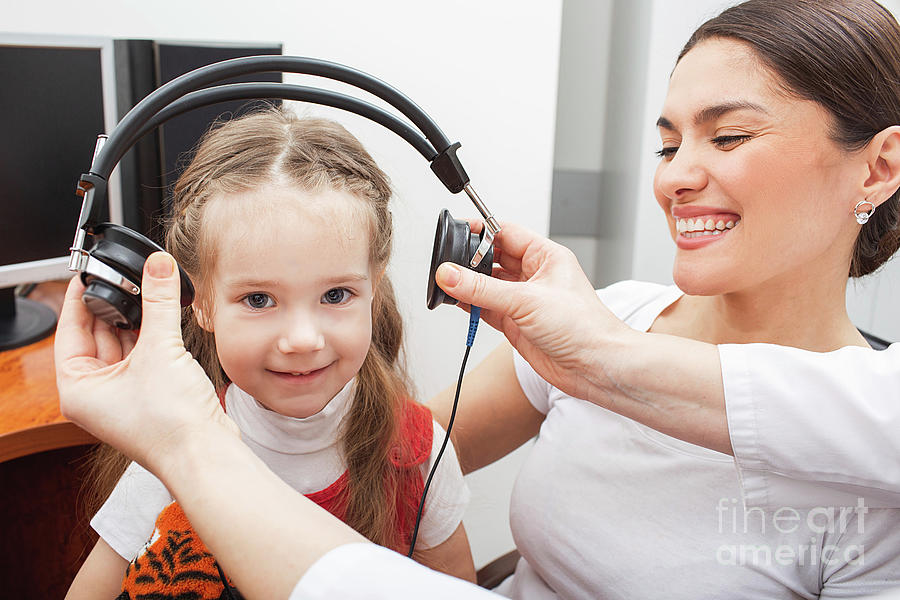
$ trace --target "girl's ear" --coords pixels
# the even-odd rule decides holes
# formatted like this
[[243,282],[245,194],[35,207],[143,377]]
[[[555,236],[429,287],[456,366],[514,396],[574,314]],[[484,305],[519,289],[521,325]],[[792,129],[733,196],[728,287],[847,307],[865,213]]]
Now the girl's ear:
[[876,134],[868,144],[865,151],[867,157],[868,175],[862,190],[865,199],[877,206],[889,199],[900,187],[900,126],[894,126],[888,127]]
[[199,303],[195,301],[192,305],[192,309],[196,320],[199,326],[203,329],[211,333],[214,333],[213,325],[202,308],[200,307]]

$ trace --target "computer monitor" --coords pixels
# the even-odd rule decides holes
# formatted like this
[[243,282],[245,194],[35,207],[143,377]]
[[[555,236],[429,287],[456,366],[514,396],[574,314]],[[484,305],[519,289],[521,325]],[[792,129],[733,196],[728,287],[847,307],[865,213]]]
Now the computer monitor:
[[[14,295],[16,285],[71,277],[66,265],[80,206],[74,187],[80,175],[90,166],[96,135],[112,129],[117,120],[116,93],[112,39],[0,33],[0,81],[4,90],[0,95],[0,255],[0,351],[31,343],[50,333],[55,325],[55,314],[50,308]],[[108,218],[121,223],[120,188],[118,174],[110,177]]]
[[[197,108],[174,118],[143,138],[122,160],[119,165],[123,194],[123,224],[143,234],[162,245],[164,234],[163,222],[168,213],[172,186],[191,157],[191,151],[212,123],[222,116],[239,114],[251,109],[255,101],[230,101]],[[228,43],[179,40],[150,40],[124,39],[115,41],[118,99],[120,118],[132,106],[155,89],[188,71],[217,62],[244,56],[282,54],[282,47],[279,43],[253,42]],[[217,84],[257,81],[268,82],[282,82],[281,72],[268,72],[247,75],[223,80]]]

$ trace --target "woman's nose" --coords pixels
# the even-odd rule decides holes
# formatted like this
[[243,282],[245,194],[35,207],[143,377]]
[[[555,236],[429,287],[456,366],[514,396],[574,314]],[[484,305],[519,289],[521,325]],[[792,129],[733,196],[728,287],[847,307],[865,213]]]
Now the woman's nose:
[[655,185],[658,193],[672,200],[677,200],[692,192],[701,190],[708,184],[708,176],[706,168],[701,162],[699,153],[688,145],[683,144],[669,160],[661,162],[657,170]]
[[277,346],[280,352],[287,354],[313,352],[323,349],[325,344],[323,328],[314,314],[306,311],[298,311],[289,317],[284,324],[284,328],[280,333]]

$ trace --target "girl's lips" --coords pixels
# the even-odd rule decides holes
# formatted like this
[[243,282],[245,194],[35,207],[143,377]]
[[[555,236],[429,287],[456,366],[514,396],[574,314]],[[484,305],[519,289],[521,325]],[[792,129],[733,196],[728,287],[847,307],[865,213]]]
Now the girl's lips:
[[312,382],[322,375],[331,365],[330,365],[304,373],[287,372],[270,370],[267,371],[282,380],[291,383],[302,384]]

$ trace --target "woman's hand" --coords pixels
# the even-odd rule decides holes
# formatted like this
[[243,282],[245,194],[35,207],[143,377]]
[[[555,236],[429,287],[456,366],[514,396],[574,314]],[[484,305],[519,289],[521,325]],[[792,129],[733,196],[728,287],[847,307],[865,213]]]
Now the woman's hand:
[[[462,302],[483,307],[482,318],[505,335],[510,342],[544,379],[573,396],[587,399],[596,393],[596,385],[608,382],[603,370],[608,361],[596,361],[597,340],[605,340],[604,348],[611,348],[613,339],[634,333],[602,304],[571,251],[533,232],[506,222],[495,240],[495,265],[490,278],[450,263],[441,264],[436,274],[436,281],[444,291]],[[479,230],[480,224],[472,222],[472,230]]]
[[445,262],[436,273],[437,283],[449,294],[463,302],[483,307],[484,320],[504,333],[509,341],[545,380],[573,397],[584,399],[679,439],[731,454],[718,349],[713,345],[673,336],[637,332],[620,321],[601,302],[569,250],[541,236],[511,224],[505,224],[496,241],[493,278]]
[[212,385],[200,366],[185,349],[181,338],[178,271],[171,256],[161,252],[152,255],[146,262],[142,280],[143,314],[140,334],[116,329],[95,318],[82,301],[83,286],[76,276],[69,285],[59,321],[55,343],[55,361],[62,414],[98,438],[113,445],[161,477],[177,453],[177,448],[202,432],[225,429],[237,435],[237,428],[220,408]]

